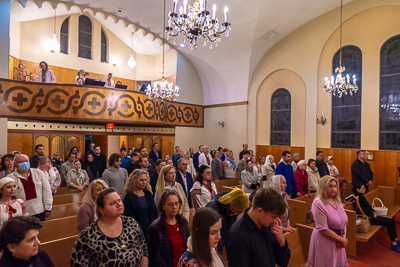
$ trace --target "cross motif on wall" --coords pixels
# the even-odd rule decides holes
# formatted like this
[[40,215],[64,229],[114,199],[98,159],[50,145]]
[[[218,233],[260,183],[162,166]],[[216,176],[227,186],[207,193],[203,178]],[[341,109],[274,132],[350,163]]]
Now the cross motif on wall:
[[147,108],[145,109],[147,110],[149,114],[153,111],[153,107],[152,109],[151,104],[148,104]]
[[124,108],[124,111],[127,112],[129,111],[129,108],[133,107],[130,105],[129,104],[127,100],[126,100],[124,104],[121,105],[122,108]]
[[169,113],[169,117],[170,115],[171,119],[174,114],[173,110],[171,109]]
[[55,104],[56,108],[60,108],[60,105],[65,103],[65,100],[61,99],[60,95],[58,95],[53,99],[52,98],[51,103]]
[[90,100],[88,103],[88,105],[92,106],[92,109],[96,110],[98,105],[99,106],[102,104],[99,102],[97,102],[97,98],[95,97],[93,97],[91,102]]
[[188,109],[187,112],[185,115],[187,119],[188,121],[191,116],[191,114]]
[[28,102],[28,98],[24,98],[22,93],[18,93],[17,96],[18,97],[13,97],[12,100],[13,101],[17,102],[17,106],[22,106],[24,102]]

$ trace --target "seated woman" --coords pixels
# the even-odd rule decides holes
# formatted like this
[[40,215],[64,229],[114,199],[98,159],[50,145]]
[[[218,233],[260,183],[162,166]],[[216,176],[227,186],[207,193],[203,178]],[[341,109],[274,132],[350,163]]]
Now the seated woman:
[[281,220],[284,232],[292,232],[296,229],[290,226],[289,217],[289,207],[287,201],[289,197],[289,196],[285,191],[287,186],[285,177],[282,175],[276,175],[272,177],[271,187],[280,193],[284,199],[286,204],[286,209],[285,213],[281,216],[278,218]]
[[[297,169],[295,170],[294,175],[295,180],[299,193],[306,198],[311,197],[308,181],[307,167],[308,167],[305,161],[304,160],[300,160],[297,165],[298,165]],[[292,188],[292,196],[296,196],[296,194]]]
[[11,173],[14,172],[15,167],[14,164],[14,156],[10,154],[5,154],[1,159],[0,178],[1,179],[5,177]]
[[246,193],[250,193],[254,190],[258,189],[260,185],[258,173],[253,168],[253,163],[251,159],[247,159],[246,162],[245,168],[242,172],[241,174],[242,186],[242,190]]
[[183,203],[179,207],[179,214],[183,217],[189,222],[189,214],[190,210],[186,196],[184,191],[182,187],[179,183],[175,182],[176,178],[176,173],[174,167],[170,165],[166,165],[160,171],[156,186],[156,193],[154,199],[155,203],[159,203],[162,195],[166,190],[172,190],[176,191],[179,195]]
[[221,238],[222,218],[214,209],[206,207],[198,210],[194,216],[193,221],[193,233],[188,242],[188,248],[183,254],[179,262],[178,267],[195,267],[204,266],[227,267],[228,265],[223,257],[218,252],[216,249]]
[[342,204],[338,190],[338,182],[336,178],[329,176],[324,176],[319,183],[317,195],[312,204],[312,211],[316,226],[312,232],[309,250],[307,266],[316,267],[322,266],[329,267],[336,267],[338,266],[345,267],[349,266],[347,262],[345,247],[347,246],[348,242],[346,235],[348,219]]
[[0,232],[0,250],[4,251],[0,261],[0,266],[8,267],[17,266],[42,267],[44,266],[49,267],[53,267],[55,266],[46,252],[39,249],[40,242],[38,239],[39,230],[42,226],[42,225],[39,219],[33,216],[25,216],[21,217],[14,217],[4,225]]
[[148,256],[147,247],[143,233],[138,223],[133,219],[122,215],[124,211],[124,206],[120,197],[114,188],[108,188],[98,195],[96,203],[96,212],[98,220],[90,226],[81,231],[72,250],[70,266],[110,266],[114,267],[123,266],[138,266],[143,267],[148,266]]
[[158,214],[153,195],[151,192],[151,188],[149,184],[150,179],[146,170],[140,169],[135,169],[130,175],[125,185],[123,192],[123,201],[125,208],[124,215],[131,217],[136,220],[139,224],[146,237],[147,230],[151,223],[158,218]]
[[190,235],[188,224],[188,221],[178,213],[182,201],[178,193],[172,190],[166,190],[163,194],[158,205],[158,209],[161,214],[160,218],[156,219],[150,226],[147,233],[147,239],[149,251],[149,266],[156,267],[162,266],[169,267],[176,267],[182,255],[187,247],[187,241]]
[[16,184],[14,179],[7,177],[0,179],[0,229],[2,228],[4,223],[10,220],[14,217],[23,216],[27,216],[28,214],[26,207],[23,200],[15,198],[16,188]]
[[98,179],[100,176],[99,177],[99,172],[96,164],[94,160],[94,155],[91,153],[86,153],[85,169],[87,173],[89,178],[89,182],[91,182],[94,180]]
[[370,205],[364,196],[365,192],[365,185],[360,184],[352,189],[356,196],[356,200],[353,204],[357,214],[362,214],[368,217],[371,225],[377,225],[386,226],[388,234],[390,238],[391,242],[391,250],[395,251],[400,253],[400,240],[397,238],[396,227],[394,219],[382,217],[377,215],[377,214],[374,210]]
[[61,182],[61,177],[59,172],[57,168],[52,166],[51,160],[46,156],[45,156],[41,158],[40,157],[38,169],[45,173],[45,175],[48,179],[53,196],[56,195],[57,189],[60,186]]
[[211,201],[216,197],[217,191],[215,184],[211,180],[211,168],[205,165],[201,165],[199,169],[199,174],[196,178],[196,182],[193,185],[192,189],[190,190],[190,194],[192,199],[192,203],[195,210],[204,207]]
[[245,193],[239,188],[235,188],[231,191],[222,192],[216,195],[213,201],[209,202],[206,206],[211,208],[217,211],[221,215],[222,219],[221,239],[220,243],[218,247],[219,252],[222,253],[224,245],[224,241],[232,225],[242,216],[244,211],[249,207],[249,199]]
[[318,169],[316,166],[316,161],[313,159],[309,159],[307,165],[308,184],[309,184],[310,193],[313,193],[317,191],[318,189],[319,183],[321,179],[319,174]]
[[340,177],[339,172],[337,168],[333,163],[334,162],[334,158],[332,156],[328,156],[326,160],[326,161],[330,175],[331,176],[336,178]]
[[267,187],[271,186],[272,178],[275,174],[276,165],[274,162],[274,158],[272,155],[268,155],[266,158],[265,163],[262,167],[262,171],[261,171],[263,183],[263,188],[267,188]]
[[77,228],[79,232],[85,228],[90,226],[94,222],[97,220],[96,209],[96,201],[99,194],[103,191],[109,187],[104,181],[100,179],[96,179],[90,183],[87,191],[85,195],[82,200],[82,204],[79,209],[77,215]]
[[81,169],[81,164],[79,160],[75,159],[73,162],[73,168],[70,170],[68,172],[65,179],[67,188],[65,194],[71,193],[82,192],[88,186],[89,182],[89,178],[86,171]]

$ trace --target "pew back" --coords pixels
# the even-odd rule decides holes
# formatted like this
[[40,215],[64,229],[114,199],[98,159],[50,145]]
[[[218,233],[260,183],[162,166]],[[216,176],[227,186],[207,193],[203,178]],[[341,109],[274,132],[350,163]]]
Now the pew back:
[[56,195],[60,195],[65,194],[67,187],[59,187],[58,186]]
[[47,221],[50,220],[66,217],[77,215],[79,209],[82,204],[82,202],[78,202],[74,203],[60,205],[56,205],[52,207],[51,214],[47,219]]
[[84,196],[86,192],[82,192],[80,193],[76,193],[60,195],[57,195],[53,197],[53,206],[77,202],[81,202],[83,197]]
[[68,217],[55,219],[43,222],[43,226],[40,230],[38,237],[41,242],[47,242],[53,240],[64,238],[79,234],[79,232],[77,229],[77,221],[76,216],[70,216]]
[[219,193],[223,191],[228,191],[222,187],[225,186],[234,186],[240,184],[239,179],[236,178],[232,179],[227,179],[221,180],[215,183],[217,190],[218,194]]
[[70,262],[71,252],[76,240],[78,236],[79,235],[76,235],[68,237],[41,243],[40,248],[48,253],[55,266],[60,267],[68,267],[70,266]]

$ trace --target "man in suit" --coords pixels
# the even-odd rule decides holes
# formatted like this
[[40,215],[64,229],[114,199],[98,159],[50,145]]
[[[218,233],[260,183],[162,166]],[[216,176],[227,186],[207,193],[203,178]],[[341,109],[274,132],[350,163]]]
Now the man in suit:
[[162,156],[160,151],[159,150],[159,145],[158,143],[154,143],[152,147],[153,150],[149,153],[149,158],[153,160],[153,162],[155,162],[159,159],[162,159]]
[[178,169],[176,172],[176,182],[180,183],[184,191],[187,198],[190,209],[192,206],[190,192],[192,188],[193,184],[193,180],[192,175],[188,172],[186,172],[188,165],[187,160],[183,158],[180,158],[177,163],[177,167]]
[[199,157],[200,155],[203,151],[203,145],[200,145],[199,147],[199,151],[194,154],[193,157],[193,163],[194,167],[196,170],[197,173],[199,170]]
[[318,172],[319,172],[321,178],[326,175],[330,175],[329,170],[324,160],[324,153],[321,151],[317,151],[316,156],[316,167],[318,168]]

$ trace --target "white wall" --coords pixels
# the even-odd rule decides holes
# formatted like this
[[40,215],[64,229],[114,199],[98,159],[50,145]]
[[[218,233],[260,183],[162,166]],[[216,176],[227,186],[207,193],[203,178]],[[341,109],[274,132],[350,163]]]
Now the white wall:
[[19,59],[20,57],[20,30],[21,24],[19,21],[11,20],[10,23],[10,43],[11,41],[10,50],[10,55],[14,57]]

